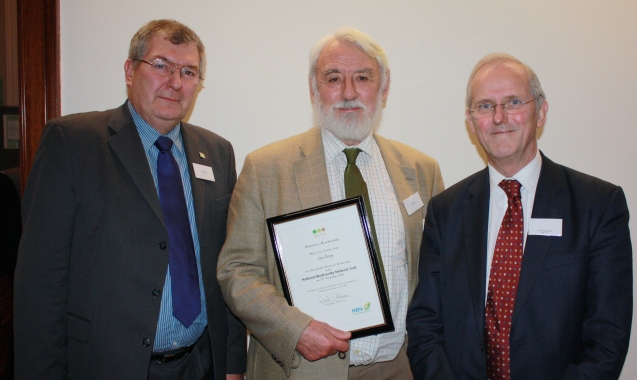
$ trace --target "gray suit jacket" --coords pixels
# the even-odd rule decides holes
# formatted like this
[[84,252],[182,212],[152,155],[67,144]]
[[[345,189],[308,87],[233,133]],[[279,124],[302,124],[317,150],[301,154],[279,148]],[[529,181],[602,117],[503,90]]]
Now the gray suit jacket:
[[[227,238],[219,259],[218,278],[229,307],[248,327],[252,337],[248,354],[248,377],[258,379],[292,378],[297,379],[347,379],[349,357],[340,360],[336,355],[310,363],[294,350],[301,334],[312,318],[298,309],[289,305],[284,297],[265,219],[271,217],[317,206],[331,202],[331,197],[320,130],[314,128],[304,133],[264,147],[247,156],[231,202]],[[437,161],[410,147],[375,136],[399,202],[418,191],[425,203],[444,188]],[[409,273],[409,298],[413,294],[417,280],[418,253],[426,209],[424,207],[410,215],[401,207],[405,228]]]
[[[146,379],[168,264],[167,234],[157,193],[140,138],[126,104],[116,109],[68,116],[47,123],[24,196],[23,209],[24,231],[16,270],[15,303],[16,379]],[[217,258],[224,241],[228,206],[236,178],[233,151],[230,143],[214,133],[182,122],[182,134],[188,162],[212,166],[215,182],[197,179],[189,165],[195,211],[201,251],[201,261],[216,379],[225,378],[225,372],[243,373],[245,365],[245,329],[226,309],[215,275]]]

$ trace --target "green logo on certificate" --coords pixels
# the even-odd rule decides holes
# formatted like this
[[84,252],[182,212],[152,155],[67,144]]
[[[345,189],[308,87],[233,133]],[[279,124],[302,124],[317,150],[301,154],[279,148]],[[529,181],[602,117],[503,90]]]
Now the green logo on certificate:
[[371,306],[371,304],[370,302],[366,302],[363,307],[356,307],[352,309],[352,314],[358,314],[366,312],[368,312]]

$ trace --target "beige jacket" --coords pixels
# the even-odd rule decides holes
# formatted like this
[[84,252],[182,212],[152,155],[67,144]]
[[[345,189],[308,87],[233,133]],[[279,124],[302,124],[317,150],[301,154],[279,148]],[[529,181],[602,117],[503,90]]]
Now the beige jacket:
[[[295,349],[301,334],[312,318],[295,307],[289,306],[284,297],[266,222],[267,218],[329,203],[331,199],[321,134],[316,127],[304,133],[263,147],[247,156],[232,197],[229,213],[227,238],[218,261],[218,279],[228,306],[245,324],[252,334],[248,354],[248,379],[347,379],[350,358],[340,359],[335,355],[313,362],[306,361]],[[409,300],[413,295],[417,280],[418,258],[426,206],[408,215],[401,202],[417,191],[426,205],[431,197],[443,190],[443,183],[438,164],[434,159],[406,145],[374,135],[385,163],[400,205],[405,227],[409,273]]]

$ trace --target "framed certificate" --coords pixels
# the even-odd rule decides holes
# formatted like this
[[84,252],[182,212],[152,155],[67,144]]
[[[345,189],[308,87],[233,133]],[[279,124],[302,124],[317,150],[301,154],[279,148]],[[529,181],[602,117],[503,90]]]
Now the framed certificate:
[[395,330],[373,240],[362,197],[353,198],[267,219],[268,227],[285,297],[290,304],[316,319],[339,329],[352,332],[352,339]]

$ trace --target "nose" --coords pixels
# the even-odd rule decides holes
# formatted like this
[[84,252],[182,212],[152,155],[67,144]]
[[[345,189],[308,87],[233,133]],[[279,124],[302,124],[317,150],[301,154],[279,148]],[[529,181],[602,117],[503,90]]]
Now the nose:
[[506,122],[506,113],[502,105],[497,103],[494,107],[494,111],[493,118],[494,124],[498,125],[503,123]]
[[183,84],[181,76],[181,71],[176,69],[175,68],[169,77],[169,79],[168,86],[174,90],[177,91],[184,86],[183,85]]
[[358,97],[354,84],[353,79],[349,78],[344,80],[344,82],[343,86],[344,86],[342,94],[343,99],[348,100],[352,100]]

